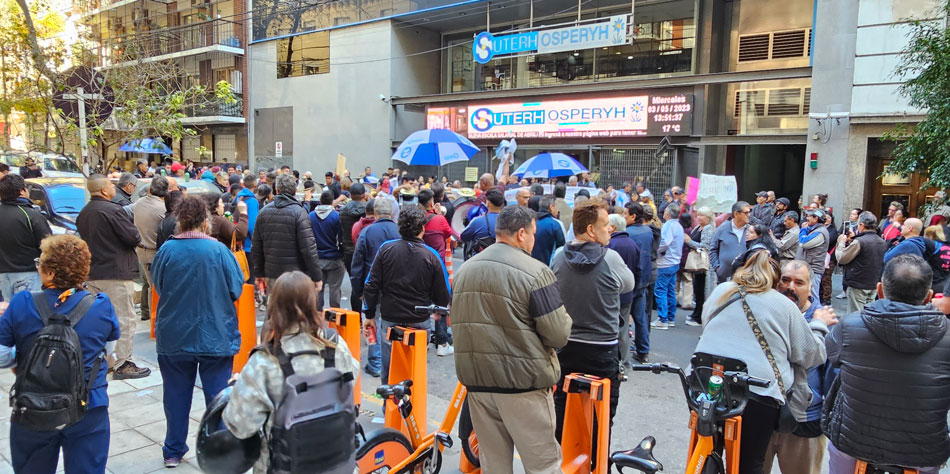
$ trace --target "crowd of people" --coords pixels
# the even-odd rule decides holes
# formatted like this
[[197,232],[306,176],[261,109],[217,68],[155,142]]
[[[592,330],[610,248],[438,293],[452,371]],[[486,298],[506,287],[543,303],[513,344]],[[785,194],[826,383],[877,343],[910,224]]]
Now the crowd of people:
[[[685,188],[672,186],[656,202],[645,181],[597,189],[586,173],[561,180],[522,180],[503,171],[481,175],[474,189],[392,168],[377,178],[368,166],[358,178],[327,171],[321,184],[287,167],[255,173],[230,164],[200,168],[191,163],[140,163],[135,172],[87,178],[90,201],[78,215],[78,235],[52,236],[44,217],[30,205],[23,177],[11,174],[0,179],[0,217],[9,235],[0,244],[0,291],[6,308],[0,320],[0,366],[28,365],[50,312],[63,314],[77,333],[88,391],[81,416],[54,433],[39,430],[27,415],[45,409],[16,390],[10,444],[16,472],[55,472],[57,450],[63,448],[67,472],[104,472],[108,447],[107,373],[116,380],[149,376],[150,370],[133,362],[136,314],[133,281],[143,282],[142,315],[155,305],[157,362],[162,375],[166,430],[162,453],[166,467],[177,467],[187,452],[188,415],[197,376],[208,405],[227,385],[240,340],[234,303],[248,290],[267,303],[260,345],[238,377],[222,422],[239,439],[273,428],[271,418],[284,396],[287,371],[313,375],[331,366],[349,374],[360,370],[389,384],[391,343],[385,333],[393,325],[426,330],[438,356],[454,356],[457,378],[468,388],[471,419],[478,437],[483,471],[510,473],[516,447],[527,472],[559,472],[561,429],[565,407],[564,376],[575,371],[611,379],[610,426],[630,364],[650,362],[651,331],[676,328],[679,307],[688,313],[683,324],[703,327],[696,351],[743,360],[751,375],[771,381],[768,388],[753,388],[743,421],[740,473],[768,472],[776,458],[783,473],[819,473],[827,460],[833,474],[852,473],[857,459],[936,471],[950,456],[946,417],[950,402],[950,337],[947,326],[950,261],[950,208],[939,206],[921,220],[894,201],[883,220],[866,210],[853,209],[839,227],[821,194],[804,206],[767,190],[755,194],[755,205],[739,200],[724,213],[689,201]],[[367,355],[362,369],[344,342],[326,328],[321,309],[345,304],[362,314]],[[454,197],[475,199],[463,232],[453,229]],[[192,178],[212,182],[221,192],[190,196],[178,183]],[[452,328],[444,317],[417,312],[416,306],[450,306]],[[457,245],[465,256],[450,282],[447,261]],[[831,308],[832,298],[847,299],[848,314],[840,319]],[[833,274],[839,267],[843,273],[841,293],[833,296]],[[147,195],[133,200],[139,180],[147,180]],[[264,473],[271,460],[265,448],[256,467]],[[294,351],[310,351],[290,361],[281,358]],[[72,321],[77,306],[87,315]],[[160,298],[149,302],[152,286]]]

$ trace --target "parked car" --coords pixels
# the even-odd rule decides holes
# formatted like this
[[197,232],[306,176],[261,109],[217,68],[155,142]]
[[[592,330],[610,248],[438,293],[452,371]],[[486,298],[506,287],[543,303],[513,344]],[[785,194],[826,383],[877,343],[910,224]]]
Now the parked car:
[[72,159],[66,156],[55,154],[47,154],[32,152],[21,152],[7,151],[5,152],[0,152],[0,162],[4,163],[10,166],[11,172],[19,174],[20,167],[25,165],[26,159],[31,157],[40,167],[44,177],[72,177],[83,178],[84,176],[78,164]]
[[79,213],[89,200],[89,196],[84,178],[69,177],[28,178],[26,182],[29,198],[47,219],[54,234],[73,233],[77,232],[76,221]]

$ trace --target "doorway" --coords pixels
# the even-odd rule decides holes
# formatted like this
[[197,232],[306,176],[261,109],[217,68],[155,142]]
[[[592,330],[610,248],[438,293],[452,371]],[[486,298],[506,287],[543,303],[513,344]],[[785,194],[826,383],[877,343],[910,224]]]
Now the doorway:
[[868,169],[864,207],[880,217],[886,216],[888,208],[891,202],[900,202],[908,212],[908,217],[920,217],[924,206],[933,200],[935,194],[938,189],[933,187],[921,189],[927,182],[927,176],[915,173],[905,177],[891,173],[886,173],[888,165],[891,161],[891,155],[896,147],[896,143],[884,141],[878,138],[869,138],[868,147]]

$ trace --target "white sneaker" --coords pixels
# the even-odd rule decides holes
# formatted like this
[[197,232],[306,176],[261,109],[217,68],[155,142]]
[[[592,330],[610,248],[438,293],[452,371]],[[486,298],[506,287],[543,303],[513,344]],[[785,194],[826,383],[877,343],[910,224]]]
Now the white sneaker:
[[844,291],[836,296],[837,299],[846,299],[847,297],[846,293]]
[[684,323],[688,326],[692,326],[696,327],[698,326],[702,326],[702,324],[691,319],[687,319]]
[[437,347],[437,356],[448,356],[454,354],[454,346],[445,343]]
[[650,327],[654,329],[662,330],[666,330],[670,328],[669,327],[668,324],[658,320],[650,323]]
[[671,328],[675,327],[675,322],[673,321],[669,321],[671,322],[666,323],[669,328]]

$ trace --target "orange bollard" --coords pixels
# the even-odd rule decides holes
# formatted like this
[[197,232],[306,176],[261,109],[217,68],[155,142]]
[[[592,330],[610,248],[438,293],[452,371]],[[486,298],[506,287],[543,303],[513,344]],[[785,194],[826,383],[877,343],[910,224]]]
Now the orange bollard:
[[[426,351],[428,342],[425,330],[394,326],[389,329],[387,337],[393,342],[392,349],[388,383],[393,384],[409,379],[413,382],[410,400],[415,418],[425,423],[427,404],[427,366]],[[386,408],[384,422],[384,427],[391,428],[401,431],[410,439],[410,435],[395,403],[385,403]]]
[[235,303],[239,331],[241,336],[241,343],[239,351],[233,358],[233,373],[237,373],[241,371],[248,359],[253,348],[257,346],[258,342],[258,338],[256,322],[256,305],[254,295],[254,286],[249,284],[244,284],[241,296]]
[[[572,373],[565,378],[563,389],[567,394],[561,445],[563,458],[562,471],[566,474],[608,474],[607,464],[609,441],[610,380],[588,375]],[[596,435],[596,445],[592,444]],[[596,432],[594,425],[596,419]]]
[[157,307],[159,297],[156,291],[154,286],[150,286],[151,294],[149,302],[150,310],[150,336],[153,341],[156,337],[155,332],[155,327]]
[[[330,327],[337,330],[341,337],[345,342],[351,354],[357,361],[359,366],[361,366],[360,361],[361,334],[362,330],[360,313],[354,311],[337,308],[329,308],[324,310],[324,316]],[[354,402],[356,407],[360,407],[361,403],[361,371],[358,371],[355,381],[354,388]]]

